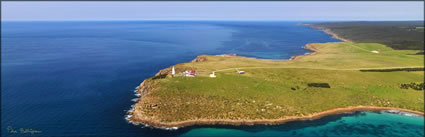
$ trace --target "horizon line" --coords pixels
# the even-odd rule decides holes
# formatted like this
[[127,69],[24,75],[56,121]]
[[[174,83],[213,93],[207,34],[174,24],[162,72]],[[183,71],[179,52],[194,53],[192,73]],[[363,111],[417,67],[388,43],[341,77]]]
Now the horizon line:
[[294,21],[292,22],[301,21],[308,21],[306,22],[312,21],[316,22],[317,21],[334,21],[338,22],[351,21],[425,21],[424,19],[383,19],[379,20],[361,19],[356,19],[336,20],[303,20],[305,19],[295,20],[292,19],[288,20],[266,19],[261,20],[251,19],[253,20],[245,19],[240,20],[236,19],[187,19],[98,19],[94,20],[78,19],[72,19],[68,20],[1,20],[1,22],[67,22],[65,21],[74,22],[79,22],[79,21],[83,22],[110,21],[254,21],[274,21],[278,22],[283,21]]

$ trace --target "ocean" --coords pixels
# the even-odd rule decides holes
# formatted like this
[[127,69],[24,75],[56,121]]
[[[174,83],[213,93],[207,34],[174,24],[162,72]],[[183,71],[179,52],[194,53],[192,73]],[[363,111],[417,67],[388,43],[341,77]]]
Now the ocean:
[[[200,54],[214,55],[232,53],[243,56],[265,59],[288,59],[292,56],[311,52],[302,48],[306,43],[338,42],[339,41],[321,31],[295,24],[298,22],[236,21],[79,21],[58,22],[2,22],[1,61],[1,136],[118,136],[122,137],[139,136],[298,136],[424,136],[424,117],[402,115],[384,112],[361,112],[329,116],[313,121],[300,121],[270,126],[193,126],[171,131],[136,126],[128,123],[124,118],[133,101],[135,88],[145,79],[152,76],[161,69],[180,63],[190,61]],[[35,132],[20,132],[21,129]]]

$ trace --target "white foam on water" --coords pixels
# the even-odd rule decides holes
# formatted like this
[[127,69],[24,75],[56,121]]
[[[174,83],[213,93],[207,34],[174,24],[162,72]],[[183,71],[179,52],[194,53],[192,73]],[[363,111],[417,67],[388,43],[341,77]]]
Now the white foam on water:
[[134,87],[136,88],[132,91],[136,93],[138,91],[139,87],[138,85],[137,87]]
[[401,111],[397,110],[386,110],[383,112],[395,113],[399,113]]
[[[130,121],[130,118],[134,115],[132,115],[134,111],[134,108],[135,104],[134,104],[132,105],[131,105],[129,110],[127,111],[127,115],[125,115],[125,119],[130,125],[130,123],[134,125],[140,125],[137,123],[133,123],[135,122]],[[134,88],[133,92],[135,93],[134,95],[138,97],[142,96],[141,95],[141,94],[137,92],[139,88],[139,86],[138,86]],[[140,98],[135,98],[130,101],[136,102],[138,102],[136,101]]]
[[140,93],[136,93],[135,96],[140,97],[142,95]]
[[134,112],[134,108],[131,108],[131,109],[126,112],[133,113]]
[[129,114],[127,115],[126,115],[124,119],[128,122],[126,123],[129,123],[130,125],[130,123],[135,125],[137,124],[129,120],[132,116],[133,115]]
[[130,114],[128,115],[126,115],[125,119],[127,120],[133,116]]
[[153,127],[156,128],[166,130],[170,130],[171,131],[179,129],[178,127],[165,128],[161,127]]
[[385,112],[395,114],[406,116],[416,117],[420,117],[420,115],[408,112],[406,112],[398,110],[384,110],[380,112]]
[[406,112],[400,112],[401,115],[415,117],[420,117],[420,115],[412,113]]

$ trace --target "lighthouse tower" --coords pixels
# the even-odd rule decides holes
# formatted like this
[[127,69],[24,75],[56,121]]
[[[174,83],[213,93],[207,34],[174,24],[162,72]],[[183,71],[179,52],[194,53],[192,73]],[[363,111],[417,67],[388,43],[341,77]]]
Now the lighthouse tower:
[[172,70],[172,76],[176,75],[175,74],[175,69],[173,65]]

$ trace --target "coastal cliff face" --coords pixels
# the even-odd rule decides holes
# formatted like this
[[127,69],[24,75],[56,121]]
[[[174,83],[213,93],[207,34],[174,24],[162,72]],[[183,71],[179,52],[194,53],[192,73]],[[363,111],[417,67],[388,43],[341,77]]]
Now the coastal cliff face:
[[310,55],[312,55],[316,53],[317,50],[318,52],[318,49],[313,46],[310,45],[312,44],[307,44],[302,48],[312,51],[311,53],[308,53],[304,55],[299,55],[293,56],[288,60],[294,60],[298,59],[303,56]]
[[[153,99],[149,97],[145,97],[153,92],[157,89],[160,88],[155,80],[157,79],[161,79],[170,78],[171,76],[172,66],[167,68],[163,69],[158,72],[152,77],[144,80],[137,88],[136,94],[137,94],[139,98],[135,101],[137,101],[135,105],[133,105],[131,109],[127,113],[127,120],[132,123],[138,125],[138,124],[151,125],[155,127],[162,128],[171,128],[171,126],[162,126],[159,121],[155,120],[155,116],[145,113],[147,109],[148,110],[157,109],[155,108],[161,107],[162,103],[153,101]],[[185,71],[186,70],[196,70],[196,69],[192,67],[175,67],[175,69],[176,73],[180,73]],[[190,61],[193,63],[207,61],[207,59],[205,55],[201,55]],[[175,65],[180,66],[180,64]]]
[[351,42],[353,41],[346,38],[343,38],[335,33],[330,29],[322,27],[312,24],[301,24],[309,27],[310,27],[314,29],[322,30],[324,32],[330,35],[334,38],[340,40],[344,42]]
[[137,125],[138,124],[147,122],[143,120],[150,120],[154,117],[147,116],[144,112],[144,108],[149,107],[153,107],[153,105],[150,105],[145,102],[149,101],[149,99],[147,98],[143,98],[147,95],[151,93],[154,88],[155,84],[153,83],[152,79],[146,79],[138,86],[138,90],[136,92],[139,96],[138,95],[139,99],[137,99],[137,103],[136,104],[132,106],[131,110],[126,114],[128,114],[127,119],[130,122]]
[[201,55],[197,57],[191,61],[192,63],[197,62],[202,62],[207,61],[207,58],[203,55]]

